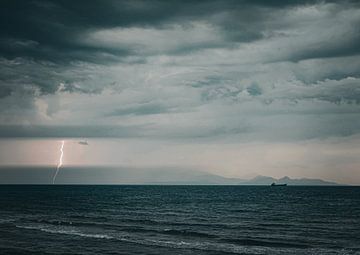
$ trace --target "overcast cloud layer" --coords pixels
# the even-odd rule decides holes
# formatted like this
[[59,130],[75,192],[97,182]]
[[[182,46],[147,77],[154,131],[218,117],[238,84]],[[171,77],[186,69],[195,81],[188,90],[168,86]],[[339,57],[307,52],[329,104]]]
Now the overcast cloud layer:
[[226,141],[296,141],[355,135],[360,133],[360,6],[358,1],[146,1],[18,1],[1,1],[0,19],[0,136],[6,137],[130,137],[160,139],[220,139]]

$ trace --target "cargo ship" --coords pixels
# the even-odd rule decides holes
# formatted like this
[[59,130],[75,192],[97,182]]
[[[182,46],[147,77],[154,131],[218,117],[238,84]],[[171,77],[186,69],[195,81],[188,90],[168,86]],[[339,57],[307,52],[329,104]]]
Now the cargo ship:
[[277,184],[273,182],[270,186],[287,186],[287,184]]

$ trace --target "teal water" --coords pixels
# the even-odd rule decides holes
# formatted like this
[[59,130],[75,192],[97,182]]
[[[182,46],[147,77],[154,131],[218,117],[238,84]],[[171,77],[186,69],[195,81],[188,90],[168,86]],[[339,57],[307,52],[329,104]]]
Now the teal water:
[[7,254],[292,254],[360,254],[360,187],[291,187],[243,186],[90,186],[2,185],[0,189],[0,254]]

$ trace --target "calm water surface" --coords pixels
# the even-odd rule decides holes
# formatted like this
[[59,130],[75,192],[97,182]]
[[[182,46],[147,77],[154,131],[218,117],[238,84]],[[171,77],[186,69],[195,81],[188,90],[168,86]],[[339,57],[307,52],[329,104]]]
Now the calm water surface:
[[360,187],[276,187],[254,186],[18,186],[0,186],[0,254],[292,254],[360,254]]

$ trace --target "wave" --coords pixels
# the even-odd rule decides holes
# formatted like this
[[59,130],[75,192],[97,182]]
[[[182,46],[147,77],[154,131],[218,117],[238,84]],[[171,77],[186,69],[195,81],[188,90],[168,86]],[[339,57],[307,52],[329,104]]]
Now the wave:
[[[158,229],[150,229],[138,226],[127,226],[115,224],[107,223],[89,222],[85,222],[52,220],[38,220],[37,223],[55,226],[74,227],[99,227],[112,230],[119,230],[132,233],[153,233],[169,235],[180,236],[190,237],[209,238],[216,238],[218,236],[202,232],[180,229],[171,229],[169,228],[157,230]],[[32,223],[30,220],[28,223]]]
[[286,242],[268,241],[263,240],[247,239],[220,239],[223,241],[230,243],[247,246],[255,246],[272,247],[291,248],[310,248],[310,246],[305,244],[294,243],[290,242]]
[[148,237],[140,238],[136,235],[137,236],[130,236],[132,235],[125,236],[118,233],[103,234],[95,233],[87,233],[83,232],[78,229],[74,228],[69,228],[49,226],[39,224],[37,225],[14,225],[18,228],[34,230],[40,231],[53,234],[58,234],[71,235],[83,237],[88,238],[94,238],[114,240],[124,242],[138,244],[143,245],[174,248],[179,249],[185,249],[223,252],[236,254],[237,252],[241,251],[242,254],[246,254],[247,247],[234,246],[230,244],[218,243],[211,242],[187,241],[175,239],[155,239],[155,237]]
[[[306,249],[306,251],[314,250],[314,247],[305,244],[288,241],[277,241],[246,238],[242,239],[220,238],[215,238],[212,240],[200,239],[196,240],[192,237],[198,237],[211,238],[216,236],[214,236],[199,232],[186,230],[176,230],[172,229],[156,230],[151,231],[162,234],[167,234],[168,236],[147,235],[135,234],[131,234],[131,231],[121,232],[123,231],[109,231],[93,228],[95,229],[90,229],[72,226],[68,226],[62,225],[58,226],[47,224],[39,224],[33,223],[31,224],[25,224],[13,225],[18,228],[42,231],[47,233],[56,234],[77,236],[87,238],[91,238],[104,239],[150,246],[166,247],[178,249],[183,249],[198,250],[210,252],[252,254],[257,254],[272,253],[272,251],[289,251],[293,249]],[[179,236],[183,236],[185,238],[179,238]],[[338,250],[339,246],[335,249]],[[330,247],[334,249],[336,247]]]
[[[132,233],[137,232],[144,233],[148,232],[149,233],[153,233],[169,235],[190,237],[209,238],[217,238],[218,236],[202,232],[195,231],[184,229],[174,229],[170,228],[160,229],[150,229],[145,227],[133,225],[122,225],[113,223],[99,222],[82,222],[76,221],[54,220],[41,219],[36,221],[37,223],[56,226],[83,227],[100,227],[104,229],[115,230],[119,230]],[[26,221],[30,224],[35,221]],[[187,227],[190,225],[186,225]]]
[[[223,244],[246,246],[275,247],[284,248],[309,248],[309,245],[289,242],[281,242],[268,240],[246,239],[237,239],[225,238],[221,239],[219,236],[202,232],[183,229],[173,229],[169,228],[161,229],[151,229],[138,226],[126,226],[107,223],[83,222],[77,222],[53,220],[38,220],[36,224],[30,222],[25,225],[15,225],[19,228],[32,229],[54,234],[64,234],[92,238],[113,239],[117,239],[121,241],[131,242],[135,241],[123,236],[129,237],[134,233],[144,234],[149,233],[153,233],[159,237],[157,238],[168,236],[191,238],[197,237],[207,241],[213,240],[213,242],[219,242]],[[99,227],[104,231],[110,232],[110,234],[86,233],[90,230]],[[173,241],[146,240],[152,243],[163,244],[171,244]],[[181,241],[172,243],[176,246],[187,246],[186,242]],[[79,231],[82,229],[86,231]]]
[[[82,231],[79,228],[71,226],[57,226],[42,224],[33,224],[31,225],[14,225],[18,228],[42,231],[47,233],[77,236],[87,238],[91,238],[111,240],[149,246],[174,248],[177,249],[184,249],[211,252],[234,254],[273,254],[280,251],[285,253],[293,252],[295,248],[299,253],[299,249],[306,249],[306,254],[327,254],[334,249],[339,252],[340,247],[328,247],[327,249],[311,248],[310,246],[303,244],[288,242],[281,242],[265,240],[245,239],[218,239],[211,241],[209,240],[197,241],[190,238],[199,235],[199,232],[185,231],[166,229],[160,232],[177,235],[181,234],[186,235],[191,239],[170,238],[171,236],[165,239],[160,237],[152,236],[146,235],[148,236],[131,235],[130,233],[125,234],[120,232],[114,232],[98,233]],[[346,251],[355,251],[353,248]],[[203,236],[201,232],[199,236]]]
[[15,219],[0,219],[0,224],[6,224],[11,223],[15,221]]
[[[57,219],[37,218],[30,218],[28,217],[20,219],[21,222],[30,223],[41,223],[59,226],[67,226],[90,227],[99,227],[108,229],[127,230],[134,232],[142,232],[140,231],[149,232],[154,231],[155,228],[162,227],[167,234],[174,234],[204,237],[216,237],[208,234],[188,231],[187,229],[196,227],[210,229],[238,229],[240,226],[224,223],[209,223],[173,221],[149,219],[135,218],[129,218],[123,217],[119,218],[95,217],[84,216],[84,217],[70,215],[69,218]],[[186,229],[176,233],[177,232],[168,231],[168,229]]]
[[158,231],[161,233],[169,234],[174,235],[179,235],[193,237],[202,237],[211,238],[215,238],[218,236],[201,232],[185,230],[184,230],[166,229],[162,231]]
[[42,225],[35,225],[31,226],[21,225],[16,225],[17,228],[29,229],[33,230],[37,230],[42,231],[47,233],[58,234],[74,235],[77,236],[92,238],[109,239],[113,239],[114,237],[104,234],[93,234],[80,232],[79,230],[73,229],[65,229],[53,228]]
[[121,230],[129,232],[148,232],[160,234],[169,235],[179,236],[190,237],[209,238],[217,238],[218,236],[201,232],[194,231],[188,230],[168,229],[158,230],[154,229],[150,229],[134,227],[124,227],[126,228],[122,228]]

